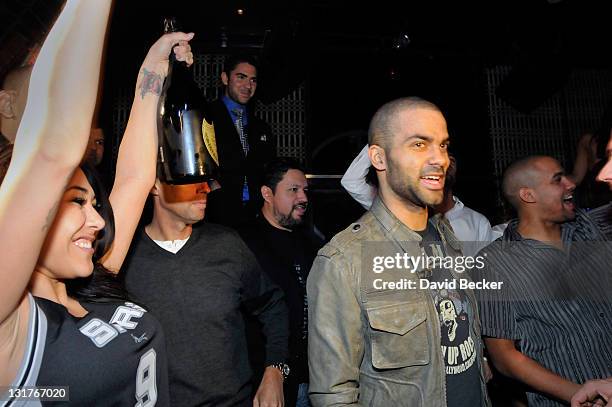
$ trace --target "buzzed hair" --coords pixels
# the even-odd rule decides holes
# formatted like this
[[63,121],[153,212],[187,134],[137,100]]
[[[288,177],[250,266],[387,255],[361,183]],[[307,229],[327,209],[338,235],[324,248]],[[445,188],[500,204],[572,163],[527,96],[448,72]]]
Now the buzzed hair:
[[376,144],[387,150],[390,145],[393,138],[398,114],[403,111],[419,108],[431,109],[440,112],[442,111],[434,104],[428,101],[418,97],[405,97],[388,102],[378,109],[371,120],[368,132],[368,145]]
[[537,183],[538,169],[535,162],[544,158],[553,158],[546,156],[529,156],[518,160],[509,165],[504,172],[502,184],[502,189],[504,196],[509,203],[518,211],[520,202],[518,194],[522,187],[533,188]]

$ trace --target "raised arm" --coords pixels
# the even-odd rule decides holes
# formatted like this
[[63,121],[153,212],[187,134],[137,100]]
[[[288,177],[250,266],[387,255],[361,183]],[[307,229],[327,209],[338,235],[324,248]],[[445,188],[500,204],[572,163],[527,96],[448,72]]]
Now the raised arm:
[[0,325],[15,310],[36,264],[47,231],[54,218],[59,200],[72,173],[81,160],[88,140],[92,116],[96,99],[103,42],[111,4],[111,0],[67,0],[63,10],[44,43],[33,70],[29,88],[27,105],[17,134],[11,164],[0,188],[0,296]]
[[157,141],[157,112],[158,102],[163,83],[168,71],[168,57],[175,44],[180,44],[173,48],[178,60],[185,60],[189,65],[194,61],[188,42],[194,35],[177,32],[162,36],[150,49],[140,69],[137,80],[134,100],[126,129],[119,150],[115,180],[110,196],[110,201],[114,211],[116,228],[113,247],[102,260],[103,266],[114,272],[118,272],[125,258],[149,192],[154,184],[156,176]]

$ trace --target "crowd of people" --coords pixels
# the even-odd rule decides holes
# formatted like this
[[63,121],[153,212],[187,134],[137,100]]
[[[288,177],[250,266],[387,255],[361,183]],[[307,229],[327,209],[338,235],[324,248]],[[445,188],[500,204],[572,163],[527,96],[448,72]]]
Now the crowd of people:
[[[21,68],[7,78],[0,93],[0,242],[0,405],[24,405],[60,401],[49,389],[68,388],[63,400],[75,405],[201,406],[488,406],[497,401],[486,383],[498,374],[524,385],[529,406],[612,405],[612,325],[610,225],[611,202],[586,212],[575,205],[576,182],[552,156],[528,156],[513,163],[504,171],[503,194],[518,217],[493,228],[485,216],[465,206],[454,193],[458,171],[444,114],[435,104],[417,97],[403,97],[384,104],[372,116],[367,144],[346,171],[341,183],[367,212],[325,244],[308,221],[311,202],[304,168],[294,159],[275,156],[276,144],[269,128],[249,107],[257,86],[258,62],[250,56],[228,57],[221,78],[225,93],[212,107],[220,170],[216,179],[185,185],[168,184],[158,173],[157,109],[172,52],[177,61],[194,62],[189,42],[195,34],[178,32],[163,35],[150,48],[138,72],[130,116],[120,144],[112,189],[107,193],[95,170],[104,156],[104,132],[92,125],[104,39],[112,1],[68,0],[32,67]],[[612,136],[610,132],[604,156],[598,163],[597,181],[612,188]],[[141,220],[147,201],[152,208],[151,220]],[[373,184],[366,180],[368,171],[376,174]]]

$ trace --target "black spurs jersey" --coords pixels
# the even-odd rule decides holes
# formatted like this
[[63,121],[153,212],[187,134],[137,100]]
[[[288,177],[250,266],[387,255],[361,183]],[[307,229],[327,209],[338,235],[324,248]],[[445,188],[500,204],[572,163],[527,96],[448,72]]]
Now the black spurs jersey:
[[[43,387],[54,386],[68,386],[70,405],[136,406],[141,407],[169,405],[169,398],[165,338],[157,320],[141,307],[129,302],[95,303],[80,303],[89,313],[81,318],[72,316],[62,305],[41,298],[29,296],[30,311],[27,346],[21,366],[12,387],[35,386]],[[41,405],[38,401],[25,403],[20,400],[10,400],[1,406]],[[55,404],[42,401],[43,405]]]

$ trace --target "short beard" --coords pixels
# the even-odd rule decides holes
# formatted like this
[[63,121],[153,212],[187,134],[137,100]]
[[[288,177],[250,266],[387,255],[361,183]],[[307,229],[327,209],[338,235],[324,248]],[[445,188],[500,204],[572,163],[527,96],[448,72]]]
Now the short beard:
[[284,215],[277,213],[276,215],[276,219],[279,224],[280,225],[285,228],[289,229],[293,229],[298,226],[302,224],[303,220],[303,218],[299,219],[296,219],[291,216],[293,212],[293,208],[290,213],[288,215]]
[[443,199],[443,193],[441,193],[439,199],[427,201],[427,197],[423,196],[405,180],[401,171],[397,170],[392,160],[389,160],[389,166],[387,169],[387,173],[388,177],[387,182],[391,190],[403,201],[410,205],[424,208],[428,206],[434,206],[441,203]]

